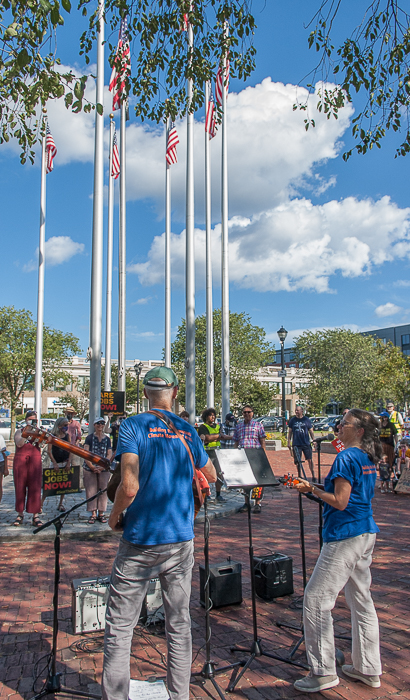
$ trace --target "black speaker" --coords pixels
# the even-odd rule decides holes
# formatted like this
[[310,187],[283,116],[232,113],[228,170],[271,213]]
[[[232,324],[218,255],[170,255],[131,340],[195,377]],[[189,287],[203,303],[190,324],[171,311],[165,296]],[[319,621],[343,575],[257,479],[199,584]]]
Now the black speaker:
[[293,594],[293,561],[291,557],[278,553],[274,553],[266,556],[253,556],[253,562],[255,581],[255,591],[258,596],[265,600],[272,600],[278,597]]
[[[210,572],[209,593],[213,608],[235,604],[240,604],[242,601],[242,590],[241,573],[242,567],[241,563],[232,561],[229,559],[217,564],[210,564]],[[205,607],[205,569],[203,565],[199,565],[200,579],[200,604]]]

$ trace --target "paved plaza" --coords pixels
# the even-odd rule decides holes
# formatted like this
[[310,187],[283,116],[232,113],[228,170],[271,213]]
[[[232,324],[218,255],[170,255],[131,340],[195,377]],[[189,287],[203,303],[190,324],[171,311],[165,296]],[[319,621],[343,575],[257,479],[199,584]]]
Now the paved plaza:
[[[2,589],[0,608],[0,698],[19,699],[32,697],[33,675],[44,666],[44,657],[50,650],[52,636],[51,617],[53,574],[53,547],[48,535],[33,536],[31,526],[12,528],[14,513],[10,483],[4,501],[0,506],[1,544],[0,558]],[[330,700],[352,700],[378,698],[410,699],[410,513],[410,496],[381,495],[378,489],[374,501],[375,519],[381,529],[374,554],[372,591],[380,622],[383,672],[381,689],[373,689],[347,679],[339,669],[340,685],[322,694]],[[71,614],[71,581],[76,578],[94,577],[109,574],[119,538],[101,525],[91,527],[86,524],[85,507],[72,514],[63,531],[61,553],[62,558],[59,614],[58,669],[66,686],[99,694],[102,665],[101,636],[72,635]],[[253,516],[255,554],[279,552],[293,557],[295,594],[269,602],[257,599],[258,632],[266,651],[279,650],[284,655],[299,636],[276,626],[277,621],[300,623],[301,613],[298,601],[303,591],[299,537],[298,498],[294,491],[282,487],[267,490],[260,515]],[[228,494],[228,503],[223,506],[212,506],[212,513],[225,516],[211,520],[210,560],[216,564],[229,557],[242,563],[243,603],[238,605],[215,609],[211,612],[212,635],[212,659],[222,667],[234,659],[229,647],[236,642],[247,647],[252,639],[252,624],[246,514],[236,512],[242,501],[240,496]],[[265,657],[254,660],[231,696],[253,700],[308,697],[294,690],[293,681],[300,676],[299,668]],[[131,676],[138,679],[160,678],[165,676],[165,641],[161,626],[146,628],[136,627],[131,660]],[[205,629],[203,608],[199,604],[199,564],[203,562],[203,525],[197,520],[195,546],[196,554],[191,605],[193,640],[194,670],[200,670],[204,662]],[[304,498],[307,566],[310,575],[318,554],[318,506]],[[349,613],[344,597],[340,596],[334,616],[336,634],[349,635]],[[275,474],[279,476],[295,469],[286,451],[269,453]],[[191,683],[191,698],[218,697],[212,684]],[[350,664],[349,641],[337,639],[337,644]],[[230,674],[225,673],[217,677],[222,689],[227,689]],[[333,458],[323,454],[322,471],[326,474]],[[55,506],[47,503],[43,519],[55,513]],[[78,640],[88,640],[87,648],[72,648]],[[297,658],[305,660],[302,646]],[[66,504],[78,497],[70,496]]]

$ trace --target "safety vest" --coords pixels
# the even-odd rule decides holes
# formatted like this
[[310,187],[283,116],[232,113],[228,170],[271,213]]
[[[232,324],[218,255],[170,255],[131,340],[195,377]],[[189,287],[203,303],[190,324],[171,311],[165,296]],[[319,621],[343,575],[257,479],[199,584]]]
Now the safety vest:
[[[205,425],[209,432],[209,434],[218,434],[219,436],[220,428],[218,424],[214,426],[210,426],[209,424],[205,424]],[[208,442],[205,446],[205,450],[214,449],[220,447],[220,441],[219,439],[212,442]]]
[[389,419],[395,426],[398,432],[401,432],[402,428],[402,426],[399,421],[398,418],[398,413],[397,411],[393,411],[390,415]]

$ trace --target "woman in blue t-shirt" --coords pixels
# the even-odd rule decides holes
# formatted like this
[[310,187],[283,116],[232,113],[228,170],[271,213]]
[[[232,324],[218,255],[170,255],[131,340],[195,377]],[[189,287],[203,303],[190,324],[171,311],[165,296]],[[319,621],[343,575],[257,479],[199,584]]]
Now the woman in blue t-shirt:
[[369,412],[358,409],[351,409],[339,425],[339,436],[346,447],[336,458],[330,471],[324,482],[324,488],[301,479],[295,488],[302,493],[310,492],[324,501],[323,516],[323,546],[314,570],[304,594],[304,630],[306,650],[310,671],[307,676],[295,682],[295,689],[305,692],[318,692],[338,685],[339,679],[336,672],[333,621],[331,613],[339,593],[344,586],[346,600],[351,611],[352,641],[352,664],[341,667],[346,675],[371,687],[379,687],[381,671],[378,619],[370,593],[371,576],[370,568],[375,541],[378,528],[373,518],[371,501],[373,497],[377,473],[375,465],[382,455],[382,448],[379,438],[379,420]]

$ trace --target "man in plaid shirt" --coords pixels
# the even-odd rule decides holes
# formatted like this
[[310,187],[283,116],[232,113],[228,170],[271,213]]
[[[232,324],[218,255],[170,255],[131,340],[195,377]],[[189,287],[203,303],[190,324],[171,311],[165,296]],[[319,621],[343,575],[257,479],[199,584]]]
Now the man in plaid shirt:
[[[265,444],[266,436],[263,425],[253,419],[254,412],[250,405],[245,405],[242,410],[243,414],[243,422],[237,424],[235,430],[234,434],[235,448],[256,448],[265,449]],[[254,513],[261,513],[261,508],[260,502],[262,499],[263,491],[261,491],[255,499]],[[245,493],[245,503],[240,510],[240,512],[246,512],[248,507],[249,498]]]

